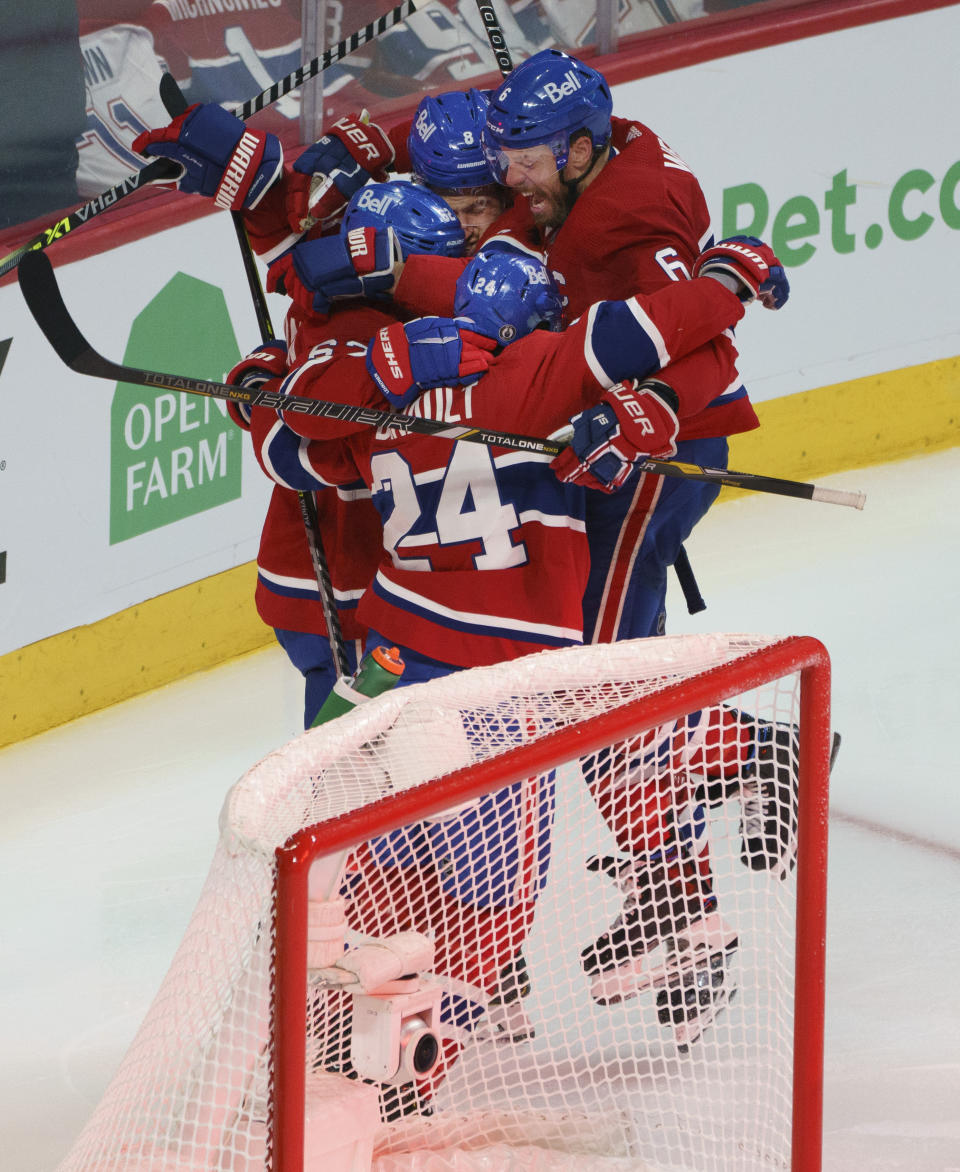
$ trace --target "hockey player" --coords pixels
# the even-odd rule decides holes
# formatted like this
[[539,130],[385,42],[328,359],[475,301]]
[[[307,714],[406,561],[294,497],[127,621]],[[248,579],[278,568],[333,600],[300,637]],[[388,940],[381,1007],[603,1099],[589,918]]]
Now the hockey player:
[[[496,243],[533,253],[541,247],[565,297],[564,322],[569,323],[599,299],[649,292],[689,277],[694,261],[710,239],[709,216],[702,190],[687,166],[652,131],[638,122],[612,118],[610,91],[600,74],[558,50],[545,50],[524,61],[491,97],[485,133],[486,152],[494,175],[519,196],[487,234],[484,247]],[[592,569],[585,602],[585,621],[589,639],[603,641],[654,634],[663,629],[667,571],[684,540],[718,494],[717,486],[637,475],[618,494],[589,500]],[[679,457],[694,463],[724,467],[727,457],[727,436],[755,428],[759,423],[736,371],[731,338],[720,337],[671,367],[669,378],[680,405]],[[420,256],[405,266],[394,286],[394,296],[408,312],[449,313],[461,263]],[[782,305],[790,290],[781,267],[775,263],[776,291]],[[308,290],[324,291],[325,275],[318,265],[308,274]]]
[[[700,248],[709,243],[709,218],[700,185],[682,159],[651,129],[635,121],[625,132],[613,122],[610,92],[601,75],[565,53],[549,49],[525,61],[491,97],[484,143],[494,176],[515,191],[514,230],[523,236],[533,224],[568,298],[567,315],[576,315],[598,296],[613,296],[635,288],[647,293],[694,273]],[[718,487],[637,474],[623,476],[624,465],[606,457],[603,441],[612,420],[597,411],[584,413],[576,426],[569,460],[578,459],[577,482],[619,492],[589,494],[587,524],[591,553],[591,576],[585,596],[585,621],[593,642],[656,634],[665,628],[666,571],[719,492]],[[610,866],[625,895],[624,913],[582,956],[596,992],[609,972],[641,964],[651,942],[678,926],[686,934],[690,910],[709,909],[713,901],[703,820],[694,808],[665,849],[652,844],[613,792],[596,794],[625,855]],[[731,339],[720,338],[676,364],[663,376],[680,399],[682,423],[678,439],[678,459],[714,467],[727,465],[727,436],[758,426],[756,416],[731,360]],[[784,770],[770,757],[774,730],[757,728],[730,712],[719,738],[731,740],[725,754],[736,759],[751,756],[758,771],[741,792],[744,851],[754,863],[780,871],[790,856],[791,801],[782,806]],[[759,293],[775,308],[783,304],[790,290],[781,266],[770,255],[770,287]],[[720,963],[735,943],[734,933],[719,923],[709,947]],[[671,906],[685,912],[678,920],[666,912],[665,890],[687,889]],[[624,789],[624,776],[607,769],[603,784],[612,791]],[[724,251],[757,249],[749,238],[722,243]],[[685,1013],[681,1004],[663,1004],[666,1015]],[[664,850],[677,852],[671,863]]]
[[[319,221],[330,224],[353,193],[371,178],[384,179],[386,170],[411,173],[413,178],[441,197],[457,215],[466,236],[465,256],[473,255],[481,239],[506,208],[506,191],[492,180],[481,143],[487,104],[486,93],[470,89],[423,97],[411,121],[399,124],[388,133],[357,115],[343,116],[320,141],[303,152],[280,184],[286,220],[291,230],[299,232]],[[358,156],[358,126],[370,142],[388,143],[389,152],[381,150],[377,158],[379,167],[375,176]],[[312,290],[329,295],[330,289],[321,288],[326,275],[318,265],[306,263]],[[309,237],[302,250],[309,252]]]
[[[513,186],[519,198],[486,240],[525,249],[542,246],[566,296],[565,319],[573,318],[598,297],[652,290],[688,277],[710,228],[704,197],[693,174],[652,131],[638,123],[612,119],[610,93],[601,75],[553,49],[525,61],[492,97],[488,123],[488,157],[499,179]],[[564,474],[604,492],[589,493],[586,506],[591,568],[583,606],[588,639],[600,641],[655,634],[663,630],[667,567],[677,558],[684,540],[718,493],[717,487],[635,473],[623,436],[615,439],[621,458],[614,458],[607,446],[617,422],[607,410],[599,408],[580,416]],[[757,427],[757,419],[737,374],[730,338],[719,338],[677,363],[662,377],[679,399],[679,459],[720,468],[727,463],[727,435]],[[754,863],[779,871],[790,856],[792,836],[781,818],[785,768],[774,764],[771,729],[758,729],[748,748],[730,753],[736,759],[751,750],[765,772],[744,791],[744,852]],[[417,256],[402,270],[394,294],[407,308],[429,309],[445,302],[460,265]],[[760,295],[782,305],[790,290],[781,266],[770,253],[769,287]],[[628,857],[649,855],[647,840],[631,843],[628,824],[619,837]],[[596,971],[598,954],[610,960],[603,938],[584,960],[589,972]],[[729,734],[738,746],[748,728],[731,715]],[[757,251],[757,241],[728,241],[725,250]],[[632,901],[634,891],[624,879],[625,895]]]
[[[370,630],[369,643],[399,644],[406,667],[404,683],[582,640],[582,595],[587,565],[583,489],[557,480],[546,457],[386,429],[378,432],[281,410],[282,428],[271,412],[253,411],[252,427],[261,462],[283,476],[313,470],[319,484],[352,479],[360,472],[385,522],[381,565],[358,611]],[[678,423],[669,403],[648,385],[619,385],[619,378],[653,371],[743,316],[742,302],[718,281],[706,279],[669,287],[655,298],[602,304],[562,335],[531,329],[559,320],[559,297],[544,267],[528,260],[481,253],[465,270],[457,308],[464,321],[437,324],[430,342],[416,323],[395,323],[381,330],[368,350],[367,371],[357,364],[340,377],[329,360],[316,360],[285,376],[280,390],[377,406],[384,391],[411,415],[546,434],[565,423],[571,413],[601,399],[627,409],[653,454],[670,455]],[[383,873],[370,893],[363,887],[378,869],[359,865],[355,907],[367,899],[398,909],[397,931],[408,926],[401,909],[411,907],[410,883],[427,885],[438,938],[438,972],[502,999],[504,953],[518,957],[545,874],[552,789],[545,785],[533,819],[517,808],[518,791],[495,797],[455,819],[427,825],[415,833],[368,846]],[[459,329],[469,327],[499,349],[477,386],[445,386],[421,391],[418,384],[436,380],[445,355],[450,373],[460,379]],[[446,1008],[447,1019],[467,1026],[477,1009],[459,1001]],[[382,885],[390,881],[398,887],[388,899]],[[430,859],[444,862],[439,875]]]
[[465,93],[453,91],[423,98],[415,113],[406,141],[412,172],[415,178],[444,199],[458,217],[466,235],[466,256],[473,256],[481,240],[506,208],[506,191],[493,181],[482,148],[482,136],[488,102],[486,92],[470,90]]
[[[320,483],[362,475],[385,522],[382,565],[359,610],[374,639],[401,644],[401,655],[414,671],[407,682],[582,639],[580,600],[586,575],[585,492],[556,479],[545,457],[395,431],[357,432],[353,426],[282,410],[283,430],[268,413],[254,412],[253,429],[265,465],[314,469]],[[559,299],[544,267],[522,258],[481,252],[466,268],[458,298],[459,324],[499,345],[515,338],[523,340],[499,350],[477,386],[419,389],[434,378],[445,346],[398,322],[381,331],[367,353],[373,380],[354,370],[352,402],[375,405],[383,391],[411,415],[546,434],[563,424],[571,412],[602,399],[609,410],[623,412],[623,432],[644,440],[652,455],[671,455],[678,421],[654,382],[626,386],[617,380],[655,370],[743,316],[742,302],[719,282],[700,280],[667,287],[655,297],[600,304],[563,334],[530,332],[534,325],[559,318]],[[494,901],[512,951],[519,950],[541,881],[527,885],[524,900],[503,906],[496,870],[480,868],[464,843],[503,839],[503,811],[477,810],[469,827],[456,822],[425,832],[429,852],[447,860],[446,895],[477,910]],[[329,372],[319,365],[286,378],[281,389],[325,398]],[[756,290],[766,270],[744,256],[729,266],[743,283]],[[499,969],[478,972],[473,958],[470,979],[490,994],[498,987]],[[458,374],[456,339],[450,336],[451,371]],[[730,280],[730,271],[705,264],[704,272]],[[448,950],[457,965],[465,963],[457,946]],[[543,813],[538,848],[546,851]],[[421,373],[421,348],[430,374]],[[304,450],[301,435],[317,440]],[[659,829],[649,824],[644,831],[651,838]],[[446,974],[467,979],[457,967]],[[463,923],[462,911],[449,921]],[[349,389],[338,379],[337,393]]]
[[[276,483],[263,530],[258,558],[257,608],[262,619],[273,627],[291,662],[305,675],[305,727],[309,727],[334,683],[336,673],[296,493],[318,487],[289,466],[284,475],[269,464],[263,469]],[[381,540],[379,516],[371,503],[368,487],[360,482],[326,488],[316,494],[318,518],[350,666],[355,669],[367,629],[357,617],[357,604],[376,571]],[[365,354],[367,343],[380,328],[396,319],[372,300],[376,292],[371,288],[370,297],[342,303],[331,313],[292,307],[287,317],[287,342],[266,345],[233,368],[227,381],[250,387],[285,374],[291,365],[310,370],[311,363],[355,363]],[[463,232],[444,202],[412,184],[396,182],[362,189],[347,205],[341,234],[325,241],[331,249],[340,248],[341,263],[346,263],[349,240],[354,256],[374,230],[389,227],[394,248],[401,258],[418,249],[453,255],[463,250]],[[232,404],[227,407],[235,421],[249,430],[249,409]]]

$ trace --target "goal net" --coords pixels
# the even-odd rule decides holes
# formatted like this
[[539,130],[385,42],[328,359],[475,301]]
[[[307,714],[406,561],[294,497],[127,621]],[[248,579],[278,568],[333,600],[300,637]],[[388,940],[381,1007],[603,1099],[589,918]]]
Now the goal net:
[[669,637],[545,653],[390,692],[270,753],[232,787],[222,809],[220,842],[192,920],[151,1008],[98,1108],[61,1167],[61,1172],[224,1172],[437,1169],[625,1168],[699,1172],[721,1169],[819,1169],[827,787],[830,755],[829,660],[816,639],[718,635]]

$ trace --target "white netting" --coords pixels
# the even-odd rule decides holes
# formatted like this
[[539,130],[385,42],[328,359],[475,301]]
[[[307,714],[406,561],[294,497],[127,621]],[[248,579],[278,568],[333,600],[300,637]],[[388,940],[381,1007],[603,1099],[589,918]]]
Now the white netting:
[[[798,674],[733,695],[650,733],[611,744],[582,758],[570,744],[549,772],[377,837],[316,865],[310,893],[342,897],[349,945],[410,929],[427,936],[436,948],[433,974],[441,990],[441,1061],[433,1076],[414,1086],[380,1087],[374,1166],[384,1172],[418,1169],[629,1167],[693,1172],[790,1167],[796,884],[790,865],[792,816],[788,799],[772,841],[743,798],[760,793],[756,762],[764,755],[795,776]],[[256,1171],[275,1165],[268,1140],[275,851],[298,831],[618,707],[776,643],[753,636],[672,637],[549,653],[392,692],[272,752],[232,787],[221,815],[221,839],[195,914],[161,989],[106,1095],[61,1170]],[[306,1008],[308,1089],[314,1071],[358,1079],[350,1048],[352,996],[313,980]],[[602,942],[630,895],[640,910],[628,925],[633,958],[627,971],[607,966]],[[309,1141],[306,1167],[331,1171],[330,1159]]]

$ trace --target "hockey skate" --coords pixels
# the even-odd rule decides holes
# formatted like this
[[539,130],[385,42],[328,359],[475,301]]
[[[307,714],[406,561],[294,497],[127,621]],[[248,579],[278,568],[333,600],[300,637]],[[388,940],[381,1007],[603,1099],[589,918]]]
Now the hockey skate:
[[[797,853],[799,743],[796,729],[757,722],[755,757],[744,768],[740,786],[741,812],[741,861],[754,871],[767,870],[783,881],[795,866]],[[834,732],[831,748],[830,765],[831,771],[840,746],[840,736]]]
[[715,912],[681,933],[667,944],[669,959],[663,970],[663,984],[658,990],[656,1000],[659,1022],[670,1028],[679,1051],[684,1054],[712,1023],[737,993],[730,975],[730,967],[738,945],[738,938],[731,928]]
[[[741,722],[750,729],[754,747],[754,755],[744,766],[739,777],[703,782],[696,791],[697,800],[708,803],[712,808],[737,795],[741,803],[741,862],[754,871],[767,870],[783,880],[795,867],[797,850],[799,745],[797,731],[793,726],[777,725],[743,716]],[[833,733],[829,766],[832,771],[841,740],[839,733]]]
[[530,994],[531,986],[525,958],[519,951],[516,956],[505,964],[499,975],[497,993],[489,999],[485,1016],[474,1032],[474,1037],[480,1041],[520,1043],[530,1040],[535,1036],[535,1027],[524,1009],[523,1000]]
[[611,1006],[649,989],[657,989],[658,1020],[670,1027],[681,1049],[695,1041],[734,994],[727,971],[738,944],[736,932],[720,918],[709,877],[701,873],[696,860],[674,849],[667,860],[593,858],[587,861],[588,870],[602,872],[615,881],[625,894],[624,908],[611,927],[581,953],[581,965],[591,981],[591,995],[598,1004]]

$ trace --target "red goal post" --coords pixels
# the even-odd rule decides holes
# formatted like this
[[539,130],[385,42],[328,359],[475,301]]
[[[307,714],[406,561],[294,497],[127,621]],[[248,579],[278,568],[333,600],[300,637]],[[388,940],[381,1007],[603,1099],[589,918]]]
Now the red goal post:
[[[551,1153],[551,1167],[679,1169],[791,1167],[795,1172],[818,1172],[821,1149],[827,809],[830,750],[829,658],[816,639],[718,635],[676,637],[552,652],[395,691],[300,737],[260,762],[230,791],[221,818],[221,844],[197,910],[163,986],[106,1096],[62,1168],[170,1172],[214,1168],[284,1172],[337,1167],[332,1135],[328,1079],[358,1093],[372,1086],[379,1124],[363,1127],[362,1165],[430,1169],[443,1154]],[[697,966],[662,932],[649,953],[616,996],[598,1002],[582,961],[583,949],[619,910],[624,894],[582,865],[615,834],[621,849],[623,810],[634,834],[640,779],[677,825],[678,792],[698,793],[696,828],[686,841],[710,842],[710,893],[725,918],[723,970]],[[316,916],[345,904],[345,938],[351,949],[411,930],[436,948],[436,966],[424,976],[444,998],[431,1023],[441,1043],[438,1065],[424,1081],[388,1087],[362,1075],[356,1036],[360,1002],[329,982],[344,936],[318,961],[330,931]],[[743,790],[752,750],[742,733],[758,724],[787,730],[789,765],[798,780],[794,868],[745,854]],[[703,984],[719,982],[718,1014],[692,1036],[673,996],[703,998]],[[525,970],[512,1001],[488,977],[515,968],[519,957]],[[490,1024],[505,1005],[530,1028],[496,1034]],[[703,789],[716,759],[726,763],[721,792]],[[596,781],[608,780],[617,802],[605,807]],[[677,940],[696,914],[673,923]],[[733,728],[727,740],[711,740],[711,730]]]

